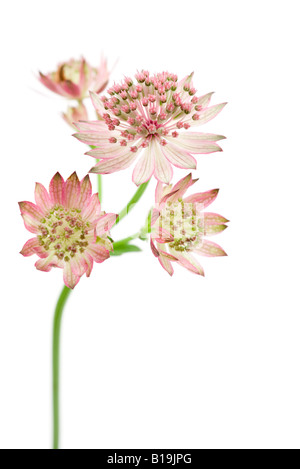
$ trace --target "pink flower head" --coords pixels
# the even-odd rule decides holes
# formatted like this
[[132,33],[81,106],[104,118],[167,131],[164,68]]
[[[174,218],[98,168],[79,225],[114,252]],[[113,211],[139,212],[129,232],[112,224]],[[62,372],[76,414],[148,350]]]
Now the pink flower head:
[[67,109],[66,113],[63,113],[62,116],[66,123],[70,125],[71,127],[75,127],[73,123],[79,120],[86,120],[88,117],[86,108],[83,102],[78,102],[77,106],[73,107],[69,106]]
[[81,100],[87,97],[87,92],[91,90],[99,93],[103,91],[107,85],[109,78],[109,73],[107,69],[107,65],[106,60],[102,59],[99,68],[92,68],[83,57],[79,60],[72,59],[67,62],[59,64],[57,70],[49,73],[45,75],[40,72],[40,81],[50,90],[67,98]]
[[64,282],[67,287],[74,288],[83,274],[89,277],[93,267],[93,262],[101,263],[108,258],[113,247],[109,237],[109,230],[115,222],[116,214],[102,212],[97,194],[92,195],[92,189],[89,175],[80,182],[75,171],[65,182],[58,172],[51,180],[48,192],[43,185],[37,183],[35,191],[36,204],[29,202],[20,202],[19,204],[25,227],[36,236],[27,241],[20,253],[25,256],[36,254],[41,258],[35,263],[36,269],[48,272],[53,267],[58,267],[63,269]]
[[143,71],[136,74],[136,81],[127,78],[123,83],[115,85],[108,89],[109,96],[100,96],[91,92],[91,98],[101,121],[78,122],[76,126],[80,132],[75,135],[81,142],[97,147],[86,154],[101,160],[91,169],[92,173],[108,174],[129,167],[134,161],[138,160],[133,172],[133,180],[137,186],[150,179],[153,173],[159,182],[167,183],[171,181],[173,172],[172,165],[181,168],[196,169],[196,160],[190,153],[210,153],[222,150],[216,141],[226,138],[221,135],[187,131],[190,127],[203,124],[211,120],[222,110],[226,103],[219,104],[209,107],[212,92],[198,98],[192,84],[193,73],[178,82],[177,76],[171,73],[165,72],[150,76],[148,71]]
[[192,272],[204,276],[204,272],[202,267],[195,258],[193,253],[208,257],[221,256],[226,256],[225,251],[217,244],[205,239],[205,237],[215,235],[226,229],[228,220],[220,215],[209,212],[202,211],[215,200],[218,194],[218,189],[211,190],[203,193],[196,193],[184,198],[183,197],[188,188],[194,184],[197,180],[192,180],[191,173],[173,186],[172,185],[164,186],[159,182],[156,189],[156,206],[153,210],[152,214],[151,229],[151,246],[153,254],[157,257],[163,268],[171,275],[173,275],[173,269],[171,261],[175,261]]

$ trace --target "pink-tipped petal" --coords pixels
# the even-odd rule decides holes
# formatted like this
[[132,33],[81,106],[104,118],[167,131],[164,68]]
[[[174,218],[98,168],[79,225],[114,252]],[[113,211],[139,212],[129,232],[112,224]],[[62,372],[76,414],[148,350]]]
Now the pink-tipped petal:
[[203,240],[202,245],[199,247],[195,248],[195,252],[203,256],[208,257],[227,256],[226,252],[217,244],[213,242],[207,240]]
[[98,194],[94,194],[91,198],[88,204],[82,211],[82,216],[83,220],[87,220],[92,217],[96,218],[100,215],[101,211],[101,207],[99,199]]
[[39,207],[34,204],[30,202],[20,202],[19,205],[21,213],[26,229],[32,233],[37,233],[38,231],[38,227],[40,224],[43,217],[43,213],[39,208]]
[[219,104],[206,108],[199,112],[199,117],[197,120],[190,122],[194,125],[202,125],[208,122],[214,118],[220,113],[227,103],[223,103]]
[[[20,253],[21,254],[25,257],[31,256],[32,255],[40,251],[41,251],[41,247],[39,241],[37,237],[35,237],[30,239],[24,244],[24,245]],[[45,251],[45,257],[49,255],[46,252]]]
[[47,87],[47,88],[53,92],[61,94],[60,93],[60,89],[59,91],[58,87],[48,76],[44,75],[40,72],[39,71],[40,76],[40,80],[43,85]]
[[65,203],[67,207],[72,208],[77,207],[78,199],[80,195],[80,183],[76,173],[75,171],[66,181],[65,186]]
[[163,153],[170,163],[177,167],[181,168],[192,169],[196,169],[197,165],[195,158],[182,148],[177,145],[171,144],[173,143],[169,143],[161,149]]
[[77,284],[79,282],[80,278],[79,276],[75,275],[71,267],[70,262],[66,262],[64,267],[63,276],[64,282],[67,287],[73,289]]
[[183,197],[188,188],[192,186],[199,179],[192,179],[192,175],[190,172],[188,175],[177,182],[173,188],[172,192],[173,194],[172,196],[168,198],[168,201],[175,201]]
[[49,191],[52,203],[57,204],[64,205],[65,201],[65,183],[61,175],[57,172],[50,182]]
[[152,252],[153,253],[155,257],[159,257],[159,252],[154,243],[152,237],[150,240],[150,245]]
[[190,144],[197,145],[198,143],[209,142],[213,142],[221,140],[226,139],[226,137],[222,135],[212,134],[213,133],[192,132],[193,131],[183,132],[181,131],[176,137],[176,138],[171,139],[171,142],[176,143],[177,140],[181,142],[182,141],[187,142]]
[[172,140],[173,152],[176,153],[179,149],[187,151],[198,154],[207,154],[222,151],[220,146],[214,142],[199,140],[195,139],[194,137],[190,138],[188,134],[185,135],[179,134],[177,138]]
[[96,230],[97,235],[100,236],[104,234],[112,228],[116,222],[117,216],[116,214],[112,213],[107,213],[101,217],[97,223]]
[[54,258],[55,254],[56,253],[51,253],[50,255],[45,258],[40,259],[35,263],[35,267],[39,270],[43,271],[48,272],[50,271],[52,267],[56,265],[56,262]]
[[62,95],[64,92],[65,94],[66,95],[71,98],[79,98],[81,94],[81,91],[78,85],[75,84],[70,81],[65,81],[56,86],[62,91]]
[[173,241],[174,239],[169,230],[166,229],[156,224],[156,225],[153,226],[151,230],[151,237],[157,242],[161,244],[163,244],[167,242]]
[[191,254],[184,253],[177,255],[178,259],[178,263],[192,272],[198,275],[200,275],[204,276],[204,271],[202,267],[197,261]]
[[166,202],[170,200],[174,197],[175,199],[179,198],[177,196],[178,192],[177,190],[173,190],[171,191],[167,191],[163,196],[160,203],[162,206]]
[[153,226],[158,218],[159,218],[160,214],[160,211],[158,209],[154,208],[153,209],[151,215],[151,226]]
[[164,183],[168,183],[171,181],[173,174],[173,170],[171,165],[164,155],[162,151],[162,147],[156,138],[151,142],[151,149],[154,153],[155,159],[155,165],[154,174],[157,179],[158,180]]
[[82,180],[80,183],[80,192],[78,198],[78,207],[82,208],[90,198],[92,193],[92,187],[91,183],[90,178],[87,174]]
[[218,224],[220,225],[205,225],[204,232],[203,234],[206,236],[212,236],[220,233],[225,230],[229,226],[222,224]]
[[32,203],[27,201],[22,201],[24,202],[19,202],[19,205],[22,216],[24,214],[29,216],[38,222],[40,222],[40,219],[43,217],[44,213],[38,206]]
[[[165,258],[171,261],[177,261],[178,259],[179,258],[159,248],[159,254]],[[160,245],[163,246],[165,245]]]
[[205,226],[211,225],[215,225],[222,224],[229,222],[229,220],[222,216],[218,214],[210,212],[205,212],[204,215],[204,220]]
[[139,152],[133,152],[129,150],[125,150],[127,151],[121,156],[107,160],[102,161],[95,166],[96,167],[91,168],[90,173],[101,174],[108,174],[112,173],[116,171],[125,169],[131,165],[131,164],[136,158]]
[[35,198],[37,206],[44,212],[47,212],[51,208],[53,204],[52,203],[49,195],[46,189],[42,184],[38,183],[36,183],[35,192]]
[[154,156],[152,152],[151,151],[150,147],[147,147],[144,151],[143,155],[141,157],[134,168],[132,180],[137,186],[149,180],[153,174],[155,165],[154,162]]
[[91,274],[93,267],[93,257],[86,252],[84,253],[84,257],[88,267],[86,271],[86,275],[88,278]]
[[[115,138],[119,136],[117,132],[112,132],[112,133],[108,135],[108,134],[105,128],[104,128],[102,132],[97,129],[97,131],[91,131],[93,130],[73,134],[73,136],[83,143],[90,145],[99,146],[107,144],[108,147],[109,142],[109,138],[114,137],[116,137]],[[115,149],[116,144],[112,145],[111,143],[109,146],[111,152]]]
[[155,201],[157,204],[160,203],[162,197],[164,184],[159,181],[158,180],[155,192]]
[[186,203],[193,203],[202,204],[203,208],[204,208],[210,205],[216,198],[218,194],[219,190],[220,189],[215,189],[202,193],[197,193],[189,196],[184,199],[185,204]]
[[174,271],[173,267],[171,263],[168,259],[163,256],[159,256],[158,259],[161,265],[169,274],[171,276],[173,275]]
[[[93,131],[99,132],[103,137],[105,129],[107,132],[107,128],[104,122],[102,121],[96,120],[98,121],[83,121],[77,122],[74,124],[76,128],[77,129],[78,129],[80,133],[84,134]],[[75,137],[78,138],[78,134],[74,134]],[[107,138],[109,138],[107,134],[106,132]]]
[[214,93],[215,92],[211,92],[204,95],[198,98],[197,105],[203,106],[201,107],[206,108],[209,104],[211,100],[211,98]]
[[104,247],[98,244],[90,244],[87,249],[88,253],[92,256],[93,259],[96,263],[100,263],[106,260],[109,256],[109,251]]
[[88,265],[84,257],[77,257],[75,256],[74,258],[70,260],[70,264],[72,271],[74,275],[80,277],[87,271],[88,267]]
[[97,94],[91,91],[90,90],[90,95],[91,99],[96,111],[101,114],[106,111],[105,110],[103,103],[100,98]]

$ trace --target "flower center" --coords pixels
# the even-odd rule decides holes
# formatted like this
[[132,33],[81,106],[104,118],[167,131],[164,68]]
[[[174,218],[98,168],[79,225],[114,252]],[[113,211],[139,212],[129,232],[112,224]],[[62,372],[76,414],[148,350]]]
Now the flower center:
[[175,202],[167,202],[161,213],[159,219],[159,226],[168,231],[175,240],[169,243],[169,247],[179,252],[189,251],[200,245],[201,245],[203,236],[203,212],[197,209],[197,204],[189,203],[184,203],[182,199]]
[[[193,113],[199,108],[198,104],[199,98],[195,97],[196,90],[191,86],[192,74],[186,78],[186,83],[177,90],[179,85],[176,75],[166,72],[150,76],[148,71],[143,71],[136,74],[137,83],[126,77],[123,83],[113,85],[108,91],[109,97],[104,95],[100,97],[105,111],[101,115],[109,131],[120,131],[120,138],[115,132],[113,137],[109,138],[109,143],[117,143],[122,146],[126,146],[135,140],[144,148],[153,137],[157,137],[162,145],[166,145],[167,141],[162,138],[172,132],[173,137],[179,136],[175,128],[189,129],[190,124],[184,121],[190,113],[190,118],[197,119],[198,114]],[[133,152],[137,147],[130,147]]]
[[74,60],[69,62],[62,64],[54,74],[53,79],[58,83],[66,81],[69,81],[75,84],[79,84],[80,80],[80,67],[81,65],[79,61]]
[[91,235],[89,233],[92,228],[90,223],[82,220],[81,211],[80,209],[67,209],[59,205],[57,205],[51,209],[49,213],[45,218],[41,219],[41,223],[39,227],[40,235],[38,235],[41,246],[47,251],[54,251],[58,258],[62,260],[69,261],[70,257],[74,257],[78,252],[83,253],[88,245],[88,239]]

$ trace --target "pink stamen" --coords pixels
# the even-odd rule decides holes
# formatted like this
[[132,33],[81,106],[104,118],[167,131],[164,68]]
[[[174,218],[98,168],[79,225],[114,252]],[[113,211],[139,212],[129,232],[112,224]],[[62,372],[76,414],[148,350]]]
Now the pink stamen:
[[134,153],[137,152],[138,148],[135,146],[134,146],[130,148],[130,151]]

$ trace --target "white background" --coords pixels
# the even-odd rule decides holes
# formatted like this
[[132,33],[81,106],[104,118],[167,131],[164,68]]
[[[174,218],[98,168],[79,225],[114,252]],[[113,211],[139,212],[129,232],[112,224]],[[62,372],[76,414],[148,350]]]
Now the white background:
[[[118,60],[111,79],[117,81],[143,67],[154,72],[168,69],[181,77],[194,70],[198,94],[215,91],[213,103],[228,101],[228,105],[217,118],[199,130],[225,134],[229,138],[222,143],[224,153],[197,156],[198,191],[221,187],[219,198],[210,209],[231,219],[230,228],[215,239],[230,255],[226,258],[202,258],[206,277],[201,279],[178,266],[172,279],[163,271],[145,243],[139,242],[145,252],[125,255],[95,266],[91,279],[83,278],[72,294],[64,314],[62,335],[61,416],[62,425],[61,446],[68,448],[300,448],[299,316],[299,151],[296,137],[299,133],[299,1],[140,1],[45,1],[7,1],[1,12],[1,218],[1,324],[0,447],[5,448],[48,448],[51,444],[51,341],[53,310],[62,285],[62,271],[44,273],[34,270],[34,257],[24,258],[18,253],[30,235],[24,227],[16,203],[21,200],[33,200],[34,182],[47,184],[58,169],[66,179],[75,169],[82,178],[91,167],[92,159],[83,155],[86,147],[71,136],[72,131],[58,115],[66,106],[64,99],[54,95],[36,81],[37,71],[49,72],[58,62],[83,55],[96,66],[102,53],[108,57],[110,67]],[[130,179],[132,169],[104,177],[104,210],[118,212],[136,189]],[[139,205],[112,233],[115,239],[134,233],[140,227],[153,200],[154,179]],[[187,173],[178,169],[175,180]]]

